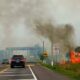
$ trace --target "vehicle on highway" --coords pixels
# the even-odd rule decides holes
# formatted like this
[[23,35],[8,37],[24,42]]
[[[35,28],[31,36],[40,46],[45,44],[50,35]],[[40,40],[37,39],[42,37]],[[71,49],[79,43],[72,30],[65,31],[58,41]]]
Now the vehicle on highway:
[[2,64],[9,64],[9,60],[7,59],[3,59],[2,62]]
[[25,65],[26,61],[23,55],[13,55],[11,59],[10,66],[12,68],[17,67],[21,67],[25,68]]

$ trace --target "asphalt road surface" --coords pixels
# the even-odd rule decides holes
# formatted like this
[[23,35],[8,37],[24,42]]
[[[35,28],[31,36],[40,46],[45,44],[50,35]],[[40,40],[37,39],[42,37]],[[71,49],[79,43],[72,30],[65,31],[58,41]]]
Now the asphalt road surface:
[[10,68],[10,67],[0,72],[0,80],[70,80],[70,79],[64,76],[57,73],[53,72],[50,70],[39,65],[34,65],[36,66],[31,65],[33,66],[26,66],[26,68]]
[[25,67],[27,68],[8,68],[0,72],[0,80],[37,80],[35,75],[32,70],[30,66]]
[[32,67],[31,67],[33,71],[37,77],[38,80],[71,80],[71,79],[65,76],[58,73],[52,71],[47,68],[44,67],[39,65],[37,65]]

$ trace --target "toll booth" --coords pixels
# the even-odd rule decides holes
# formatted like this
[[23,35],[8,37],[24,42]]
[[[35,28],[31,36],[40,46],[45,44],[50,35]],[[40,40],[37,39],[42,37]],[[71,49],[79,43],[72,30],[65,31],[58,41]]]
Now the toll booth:
[[9,59],[14,55],[23,55],[26,59],[27,62],[35,62],[39,60],[38,51],[39,49],[31,47],[14,47],[10,48],[7,48],[6,51],[6,58]]

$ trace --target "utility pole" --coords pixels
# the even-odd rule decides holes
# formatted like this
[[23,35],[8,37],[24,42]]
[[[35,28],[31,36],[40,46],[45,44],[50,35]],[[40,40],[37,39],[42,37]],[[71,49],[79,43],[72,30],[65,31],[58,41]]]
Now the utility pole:
[[43,42],[43,54],[44,52],[44,40]]
[[[43,43],[43,53],[42,56],[44,53],[44,40]],[[43,60],[43,63],[45,63],[45,60]]]
[[53,41],[51,44],[51,64],[53,67],[54,62],[53,61]]

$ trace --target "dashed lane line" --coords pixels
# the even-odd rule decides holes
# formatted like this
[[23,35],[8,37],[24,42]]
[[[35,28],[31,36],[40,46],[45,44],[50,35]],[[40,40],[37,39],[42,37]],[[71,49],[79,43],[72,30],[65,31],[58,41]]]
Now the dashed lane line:
[[[37,80],[37,78],[34,73],[30,66],[28,66],[32,74],[23,74],[19,75],[21,74],[17,75],[0,75],[1,76],[22,76],[33,75],[34,78],[32,79],[8,79],[11,80]],[[10,68],[7,68],[1,71],[0,72],[0,73],[4,73]]]
[[5,68],[7,69],[3,69],[1,72],[0,70],[0,74],[3,73],[9,69],[10,68]]
[[0,75],[2,78],[3,76],[7,77],[5,76],[9,77],[7,76],[11,77],[9,76],[13,77],[16,76],[14,77],[19,76],[31,76],[33,74],[18,74],[14,75],[16,74],[10,75],[12,74],[8,75],[7,74],[5,75]]

